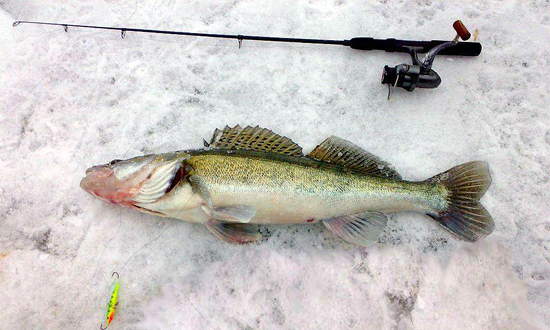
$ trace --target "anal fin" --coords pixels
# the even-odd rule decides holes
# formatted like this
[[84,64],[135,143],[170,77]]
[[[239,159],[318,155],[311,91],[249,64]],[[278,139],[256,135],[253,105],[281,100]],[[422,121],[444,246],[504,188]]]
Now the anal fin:
[[244,244],[256,241],[262,238],[262,236],[258,231],[254,230],[254,226],[249,224],[229,223],[224,222],[212,219],[211,219],[205,223],[205,224],[208,229],[220,239],[226,242],[231,243],[240,244]]
[[379,237],[384,230],[387,224],[387,217],[382,213],[374,211],[370,211],[362,213],[342,216],[329,219],[323,221],[324,225],[332,232],[347,242],[350,243],[363,246],[368,246],[376,243]]

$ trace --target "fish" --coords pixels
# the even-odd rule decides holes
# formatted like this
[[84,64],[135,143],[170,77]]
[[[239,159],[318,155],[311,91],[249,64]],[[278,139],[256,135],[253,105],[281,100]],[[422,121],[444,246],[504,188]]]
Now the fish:
[[204,141],[204,148],[145,155],[125,160],[116,159],[106,164],[90,167],[80,184],[81,188],[95,197],[120,206],[132,208],[145,213],[203,224],[220,239],[227,242],[241,244],[253,242],[262,238],[256,224],[313,224],[321,222],[331,232],[348,243],[367,247],[377,242],[389,222],[386,214],[397,212],[420,212],[430,217],[457,237],[469,242],[474,242],[491,234],[494,228],[494,221],[479,201],[491,184],[488,163],[481,161],[473,161],[459,165],[423,181],[409,181],[402,179],[393,166],[347,140],[332,135],[305,156],[301,147],[290,139],[265,128],[238,125],[215,130],[210,142]]

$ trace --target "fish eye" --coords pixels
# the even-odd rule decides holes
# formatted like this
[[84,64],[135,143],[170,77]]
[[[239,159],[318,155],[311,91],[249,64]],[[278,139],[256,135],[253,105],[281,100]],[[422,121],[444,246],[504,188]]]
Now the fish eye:
[[113,165],[121,161],[120,159],[114,159],[116,160],[112,160],[109,164],[109,165]]

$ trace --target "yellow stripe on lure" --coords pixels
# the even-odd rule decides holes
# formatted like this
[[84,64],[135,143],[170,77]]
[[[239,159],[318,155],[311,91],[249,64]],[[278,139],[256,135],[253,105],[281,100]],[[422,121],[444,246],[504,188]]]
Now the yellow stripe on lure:
[[100,329],[103,330],[107,329],[107,328],[111,323],[114,317],[115,312],[118,304],[119,279],[119,275],[117,272],[113,272],[113,277],[116,273],[117,277],[117,278],[113,286],[112,292],[109,303],[108,302],[108,307],[106,315],[106,323],[107,323],[106,327],[103,327],[103,323]]

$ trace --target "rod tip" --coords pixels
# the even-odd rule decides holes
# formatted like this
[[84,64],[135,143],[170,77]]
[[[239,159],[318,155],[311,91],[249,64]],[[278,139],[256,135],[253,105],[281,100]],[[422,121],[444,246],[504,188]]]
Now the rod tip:
[[18,26],[21,22],[22,21],[16,21],[12,24],[14,28],[15,27]]

